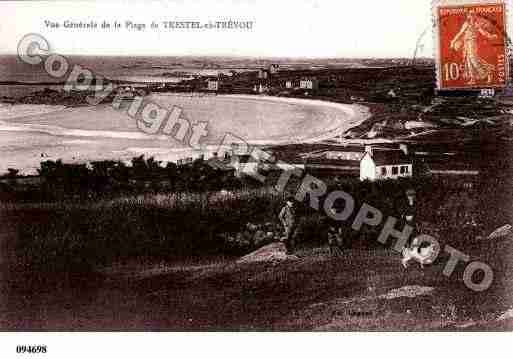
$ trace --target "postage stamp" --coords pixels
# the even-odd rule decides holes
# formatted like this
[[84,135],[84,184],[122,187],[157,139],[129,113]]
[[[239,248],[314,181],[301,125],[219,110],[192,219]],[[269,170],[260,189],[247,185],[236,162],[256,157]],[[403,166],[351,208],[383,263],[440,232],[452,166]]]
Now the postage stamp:
[[435,51],[437,71],[437,84],[439,90],[466,89],[500,88],[507,85],[509,73],[507,19],[507,0],[465,0],[441,0],[435,2],[433,9],[435,20]]

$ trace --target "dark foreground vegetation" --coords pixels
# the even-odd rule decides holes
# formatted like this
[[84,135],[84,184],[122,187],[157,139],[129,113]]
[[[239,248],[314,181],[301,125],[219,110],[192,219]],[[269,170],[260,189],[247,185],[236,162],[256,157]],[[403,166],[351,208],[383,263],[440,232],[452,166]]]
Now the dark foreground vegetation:
[[[286,196],[296,193],[301,180],[291,181],[284,193],[276,193],[270,184],[259,186],[247,179],[236,178],[232,172],[224,172],[199,161],[187,165],[162,167],[152,159],[137,157],[130,166],[117,162],[98,162],[89,167],[48,161],[41,164],[39,183],[24,184],[13,169],[0,183],[3,200],[1,211],[4,223],[8,223],[14,235],[11,239],[21,262],[37,271],[61,271],[88,270],[100,265],[137,258],[152,258],[168,260],[190,256],[219,255],[241,255],[265,243],[255,243],[248,225],[260,226],[273,233],[266,241],[272,241],[281,236],[277,216]],[[385,216],[401,217],[401,207],[405,199],[404,191],[408,188],[416,188],[419,230],[454,246],[461,246],[486,236],[497,227],[513,222],[510,203],[513,193],[510,180],[511,167],[505,167],[501,160],[490,157],[488,166],[482,169],[482,175],[468,178],[460,176],[422,177],[407,180],[370,183],[361,183],[355,178],[336,179],[331,176],[323,178],[331,190],[343,190],[352,195],[356,202],[354,214],[346,222],[340,223],[347,248],[374,248],[382,246],[375,241],[382,227],[365,227],[357,233],[350,227],[360,206],[366,203],[381,210]],[[326,243],[328,225],[332,223],[323,211],[311,209],[308,196],[298,207],[300,219],[299,236],[301,245],[322,245]],[[238,237],[242,243],[229,243],[229,239]],[[493,163],[502,165],[494,168]]]
[[[346,240],[343,257],[331,258],[326,249],[326,217],[304,205],[300,207],[299,261],[238,265],[232,260],[254,248],[250,242],[246,247],[232,248],[225,240],[227,234],[244,233],[248,224],[276,223],[276,217],[284,198],[267,188],[243,188],[231,191],[147,193],[139,196],[78,201],[68,199],[47,203],[4,203],[1,208],[5,306],[0,327],[13,329],[136,330],[314,330],[409,330],[458,329],[455,324],[472,323],[466,329],[479,329],[508,309],[513,302],[510,289],[512,284],[511,247],[507,242],[492,242],[485,237],[497,227],[511,222],[510,199],[512,195],[509,178],[484,178],[473,181],[455,178],[435,178],[404,182],[360,183],[353,179],[336,185],[351,194],[357,201],[356,209],[365,202],[391,215],[396,214],[406,187],[416,187],[422,231],[492,266],[495,276],[492,288],[484,293],[473,293],[462,284],[462,266],[449,279],[440,274],[448,258],[444,253],[436,264],[423,271],[416,267],[403,271],[398,255],[375,241],[381,227],[355,232],[350,228],[354,215],[342,225]],[[387,300],[380,297],[396,287],[418,285],[437,288],[435,295]],[[353,298],[369,298],[360,303]],[[287,192],[294,192],[295,183]],[[491,329],[502,328],[494,324]]]
[[87,164],[65,164],[61,160],[41,162],[37,176],[31,177],[18,176],[19,171],[15,169],[9,169],[8,173],[0,177],[0,200],[7,202],[24,202],[29,203],[62,201],[66,200],[81,201],[87,201],[120,197],[126,195],[135,195],[147,193],[155,193],[215,191],[233,189],[240,189],[244,186],[251,186],[251,181],[242,181],[234,176],[234,171],[226,166],[216,168],[216,163],[209,163],[199,160],[186,164],[177,165],[171,162],[165,166],[151,158],[146,159],[141,156],[132,159],[130,165],[120,161],[98,161]]
[[[49,162],[42,163],[40,178],[20,178],[13,168],[0,182],[2,199],[0,206],[2,289],[6,299],[1,305],[0,327],[15,329],[80,329],[84,330],[159,329],[177,330],[262,329],[300,330],[383,329],[398,330],[461,329],[453,326],[462,321],[476,321],[465,329],[498,328],[511,322],[490,325],[487,320],[498,316],[513,305],[513,273],[510,240],[490,240],[486,237],[495,229],[513,221],[511,202],[513,196],[511,162],[503,156],[508,147],[500,146],[480,153],[480,176],[433,176],[400,181],[362,183],[354,178],[323,177],[331,189],[342,189],[356,198],[355,212],[346,222],[340,223],[344,237],[343,257],[331,258],[326,248],[329,221],[323,213],[310,208],[307,201],[298,204],[299,226],[298,261],[239,265],[233,260],[276,238],[256,243],[252,226],[274,231],[272,238],[282,236],[276,218],[286,196],[296,192],[301,180],[292,181],[283,194],[274,193],[269,184],[262,186],[199,162],[183,166],[163,168],[150,159],[137,158],[129,165],[107,162],[86,166]],[[434,266],[422,271],[415,266],[405,272],[399,264],[399,255],[376,241],[382,227],[365,227],[357,233],[350,226],[363,202],[378,208],[386,215],[399,216],[405,188],[417,189],[419,230],[493,267],[495,278],[489,291],[476,294],[465,287],[461,279],[464,266],[459,266],[453,276],[447,278],[441,274],[448,257],[444,252]],[[436,287],[436,295],[414,298],[399,298],[389,301],[377,297],[392,289],[410,285]],[[361,303],[352,301],[360,296],[375,298]]]

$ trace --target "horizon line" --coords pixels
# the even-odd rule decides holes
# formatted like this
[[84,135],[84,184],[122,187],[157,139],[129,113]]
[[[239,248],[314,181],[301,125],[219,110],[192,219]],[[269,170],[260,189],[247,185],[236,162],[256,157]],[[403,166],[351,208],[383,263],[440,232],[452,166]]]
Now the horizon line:
[[[374,57],[373,56],[365,57],[326,57],[322,56],[318,57],[298,56],[268,56],[246,55],[225,55],[221,54],[215,55],[163,55],[141,54],[80,54],[58,53],[59,55],[64,56],[102,57],[182,57],[197,58],[201,57],[216,58],[255,59],[272,60],[280,59],[285,60],[285,59],[290,60],[366,60],[370,59],[389,60],[405,59],[413,60],[413,58],[404,56],[391,57],[387,56],[383,57],[378,56]],[[421,57],[417,57],[415,60],[434,60],[434,56],[423,56]],[[0,52],[0,56],[18,56],[18,53],[8,52],[4,53]]]

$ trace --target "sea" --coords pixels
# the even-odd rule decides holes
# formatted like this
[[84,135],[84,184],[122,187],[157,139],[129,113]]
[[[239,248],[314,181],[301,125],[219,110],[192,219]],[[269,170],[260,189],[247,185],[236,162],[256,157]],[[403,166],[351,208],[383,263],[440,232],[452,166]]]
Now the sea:
[[[188,57],[130,57],[108,56],[69,56],[65,58],[71,66],[78,65],[91,71],[95,74],[114,80],[132,82],[151,83],[155,82],[164,83],[174,83],[200,75],[210,75],[215,76],[221,73],[227,74],[233,71],[243,71],[249,67],[242,61],[232,61],[220,59]],[[54,78],[46,73],[43,64],[35,65],[27,64],[14,55],[0,55],[0,96],[18,98],[46,88],[59,89],[65,78]]]
[[[221,73],[229,75],[234,72],[240,72],[268,67],[272,64],[277,64],[283,69],[316,69],[329,68],[368,67],[360,61],[348,59],[306,59],[268,58],[264,59],[240,57],[226,57],[168,56],[164,57],[152,56],[65,56],[70,66],[77,65],[90,70],[97,75],[101,75],[112,80],[148,83],[156,82],[163,83],[174,83],[197,76],[215,76]],[[65,79],[56,79],[46,73],[43,64],[35,65],[28,64],[19,59],[17,55],[0,55],[0,96],[15,97],[20,97],[45,88],[58,89]]]
[[[219,96],[193,97],[176,94],[153,94],[146,99],[171,110],[175,106],[180,107],[191,124],[203,122],[208,123],[208,136],[204,139],[205,147],[200,151],[166,136],[145,134],[138,127],[135,119],[107,104],[69,108],[61,106],[14,104],[1,100],[2,96],[16,98],[47,88],[58,89],[62,87],[59,81],[47,75],[42,67],[26,64],[14,56],[0,56],[0,169],[0,173],[6,172],[8,168],[15,168],[26,174],[34,174],[42,161],[61,159],[65,162],[81,163],[105,159],[110,159],[127,161],[142,154],[166,162],[175,162],[180,159],[213,154],[228,133],[256,145],[294,143],[330,138],[340,130],[355,126],[363,117],[354,106],[307,100],[272,98],[261,96]],[[76,56],[68,59],[71,65],[76,64],[111,79],[138,82],[175,82],[198,75],[213,75],[258,68],[267,64],[255,59],[169,57],[108,57]],[[310,66],[311,64],[298,62],[293,66]]]

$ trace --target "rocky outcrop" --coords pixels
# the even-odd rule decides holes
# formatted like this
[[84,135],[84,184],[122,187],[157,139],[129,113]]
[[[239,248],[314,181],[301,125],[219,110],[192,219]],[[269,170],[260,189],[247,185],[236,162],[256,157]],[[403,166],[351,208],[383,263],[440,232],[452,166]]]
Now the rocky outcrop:
[[243,264],[247,263],[266,262],[276,262],[290,260],[296,260],[299,258],[294,255],[287,255],[285,246],[283,243],[277,242],[278,243],[273,243],[263,247],[239,259],[236,263]]

